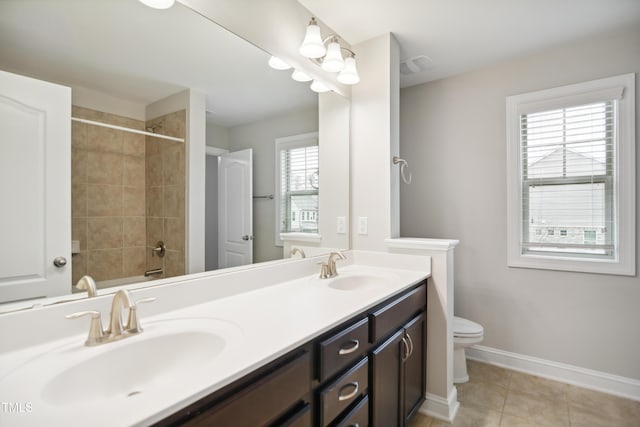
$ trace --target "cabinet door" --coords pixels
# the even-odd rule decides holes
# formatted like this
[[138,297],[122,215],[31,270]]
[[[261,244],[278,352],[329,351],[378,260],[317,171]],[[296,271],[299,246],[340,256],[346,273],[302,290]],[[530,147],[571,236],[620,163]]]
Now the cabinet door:
[[392,426],[401,425],[401,422],[404,417],[400,417],[400,390],[401,346],[404,335],[404,328],[394,334],[374,350],[372,351],[370,361],[372,368],[371,374],[372,382],[370,385],[371,397],[371,414],[370,425],[375,426]]
[[425,346],[426,328],[426,317],[424,313],[413,319],[404,326],[404,336],[405,340],[409,345],[409,351],[408,356],[405,352],[402,356],[406,357],[402,365],[402,412],[404,419],[404,425],[409,425],[409,420],[422,403],[424,399],[426,388],[426,378],[425,374],[426,360]]

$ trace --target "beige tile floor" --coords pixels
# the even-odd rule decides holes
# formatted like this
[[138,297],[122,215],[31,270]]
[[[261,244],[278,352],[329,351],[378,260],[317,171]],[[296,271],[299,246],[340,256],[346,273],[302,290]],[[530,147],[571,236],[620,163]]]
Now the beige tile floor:
[[417,413],[409,427],[428,427],[457,426],[472,427],[577,427],[640,427],[640,402],[629,400],[525,374],[469,360],[468,367],[470,379],[468,383],[457,385],[458,399],[461,405],[457,417],[452,425]]

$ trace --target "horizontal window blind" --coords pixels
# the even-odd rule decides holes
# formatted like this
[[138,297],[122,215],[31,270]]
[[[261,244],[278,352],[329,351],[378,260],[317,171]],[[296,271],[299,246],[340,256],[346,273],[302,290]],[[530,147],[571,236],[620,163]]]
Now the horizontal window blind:
[[612,100],[520,115],[520,138],[522,198],[522,226],[521,247],[522,253],[549,253],[611,257],[614,247],[615,225],[615,124],[616,102]]
[[280,175],[281,179],[280,186],[280,232],[318,232],[318,186],[319,154],[318,145],[283,149],[280,152]]

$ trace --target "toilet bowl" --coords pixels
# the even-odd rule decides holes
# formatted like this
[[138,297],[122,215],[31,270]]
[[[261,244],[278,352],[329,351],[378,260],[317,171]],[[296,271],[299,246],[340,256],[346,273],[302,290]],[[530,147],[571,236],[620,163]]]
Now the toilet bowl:
[[453,321],[454,349],[454,383],[463,383],[469,381],[466,362],[465,348],[471,345],[479,343],[483,340],[483,328],[481,325],[466,319],[454,316]]

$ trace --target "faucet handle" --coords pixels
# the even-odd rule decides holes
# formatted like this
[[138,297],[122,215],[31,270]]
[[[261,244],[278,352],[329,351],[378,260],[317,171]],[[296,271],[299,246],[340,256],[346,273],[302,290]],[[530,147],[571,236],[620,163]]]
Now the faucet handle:
[[319,278],[321,279],[325,279],[330,277],[329,270],[329,266],[327,263],[323,262],[318,262],[317,264],[321,266],[321,270]]
[[89,334],[87,339],[85,343],[88,346],[93,346],[99,344],[104,337],[104,331],[102,325],[100,312],[93,310],[83,311],[70,314],[65,316],[65,318],[70,319],[74,319],[88,315],[91,315],[91,320]]
[[138,320],[137,315],[137,304],[143,303],[147,303],[155,301],[157,297],[148,297],[135,301],[135,304],[130,307],[129,312],[128,320],[125,328],[126,332],[131,333],[138,333],[143,331],[143,330]]

